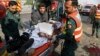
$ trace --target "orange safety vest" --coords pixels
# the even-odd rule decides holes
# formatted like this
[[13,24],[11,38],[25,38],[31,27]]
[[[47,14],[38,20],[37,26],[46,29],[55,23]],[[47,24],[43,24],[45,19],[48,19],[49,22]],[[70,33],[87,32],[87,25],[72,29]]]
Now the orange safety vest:
[[[80,42],[81,36],[82,38],[82,32],[83,34],[82,29],[82,25],[81,18],[78,18],[77,16],[79,13],[77,11],[73,13],[68,15],[70,17],[76,22],[76,26],[77,26],[73,34],[75,38],[76,42]],[[63,22],[66,22],[64,18]]]
[[17,9],[18,12],[21,12],[22,9],[21,4],[21,0],[16,0],[18,4]]
[[96,12],[95,18],[98,19],[100,19],[100,9],[97,9]]

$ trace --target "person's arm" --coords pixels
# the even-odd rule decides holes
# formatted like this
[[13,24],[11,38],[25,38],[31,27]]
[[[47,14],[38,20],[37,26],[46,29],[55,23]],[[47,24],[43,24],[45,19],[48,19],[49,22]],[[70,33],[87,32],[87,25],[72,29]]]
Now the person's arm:
[[48,13],[46,12],[43,17],[43,21],[46,22],[48,22]]
[[76,28],[76,22],[74,20],[70,19],[67,25],[66,34],[68,39],[69,37],[69,39],[73,38],[73,34]]
[[36,13],[33,13],[31,16],[32,24],[35,25],[38,23],[38,15],[37,17]]
[[62,34],[56,36],[57,39],[65,39],[67,35],[62,33]]

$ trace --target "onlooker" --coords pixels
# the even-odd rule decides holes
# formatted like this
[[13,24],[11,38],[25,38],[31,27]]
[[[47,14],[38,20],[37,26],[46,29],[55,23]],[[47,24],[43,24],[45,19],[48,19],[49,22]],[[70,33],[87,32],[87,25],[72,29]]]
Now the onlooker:
[[92,23],[93,23],[95,16],[96,10],[96,6],[94,5],[91,9],[89,15],[91,21],[89,22]]
[[99,36],[100,24],[100,5],[98,5],[96,9],[95,17],[93,21],[92,32],[92,37],[94,34],[96,29],[96,35],[97,39]]
[[[0,23],[1,25],[1,20],[4,19],[4,18],[6,14],[6,10],[5,6],[1,0],[0,5]],[[0,48],[4,47],[3,46],[3,42],[1,36],[0,37]]]
[[47,13],[45,5],[42,3],[38,6],[38,10],[33,12],[31,16],[32,18],[31,17],[32,21],[32,24],[35,25],[40,22],[47,22],[48,20],[48,13]]

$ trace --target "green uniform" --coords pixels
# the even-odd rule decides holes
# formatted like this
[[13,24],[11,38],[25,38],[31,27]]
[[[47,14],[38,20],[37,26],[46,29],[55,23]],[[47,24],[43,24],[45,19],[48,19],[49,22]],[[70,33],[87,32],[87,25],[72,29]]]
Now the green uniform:
[[19,13],[17,13],[13,14],[12,12],[8,11],[7,10],[5,18],[1,21],[2,31],[3,32],[5,36],[5,40],[8,41],[10,36],[11,37],[14,39],[18,38],[19,37],[19,33],[18,26],[20,20]]
[[58,20],[57,17],[57,11],[49,11],[49,16],[50,20],[54,20],[57,21]]
[[[69,18],[66,23],[66,28],[65,32],[67,33],[59,35],[58,38],[64,39],[65,40],[62,51],[61,52],[61,56],[74,56],[74,51],[77,47],[77,45],[75,39],[73,35],[73,33],[76,27],[76,24],[74,20],[70,18]],[[70,28],[67,26],[69,25],[73,26]]]

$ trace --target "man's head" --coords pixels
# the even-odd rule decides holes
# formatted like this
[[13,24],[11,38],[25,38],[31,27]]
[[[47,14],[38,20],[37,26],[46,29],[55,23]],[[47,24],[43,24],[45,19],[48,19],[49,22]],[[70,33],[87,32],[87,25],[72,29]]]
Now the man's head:
[[58,6],[58,1],[57,0],[53,0],[51,3],[51,7],[50,5],[51,9],[50,7],[51,11],[56,11]]
[[98,9],[100,9],[100,4],[98,4]]
[[74,1],[70,0],[67,0],[65,3],[65,9],[66,13],[70,14],[71,13],[75,10],[76,5]]
[[10,1],[9,3],[9,7],[8,7],[11,12],[14,13],[17,11],[17,5],[18,5],[16,1]]
[[44,14],[46,10],[46,8],[45,3],[44,5],[43,3],[39,5],[39,12],[42,14]]

